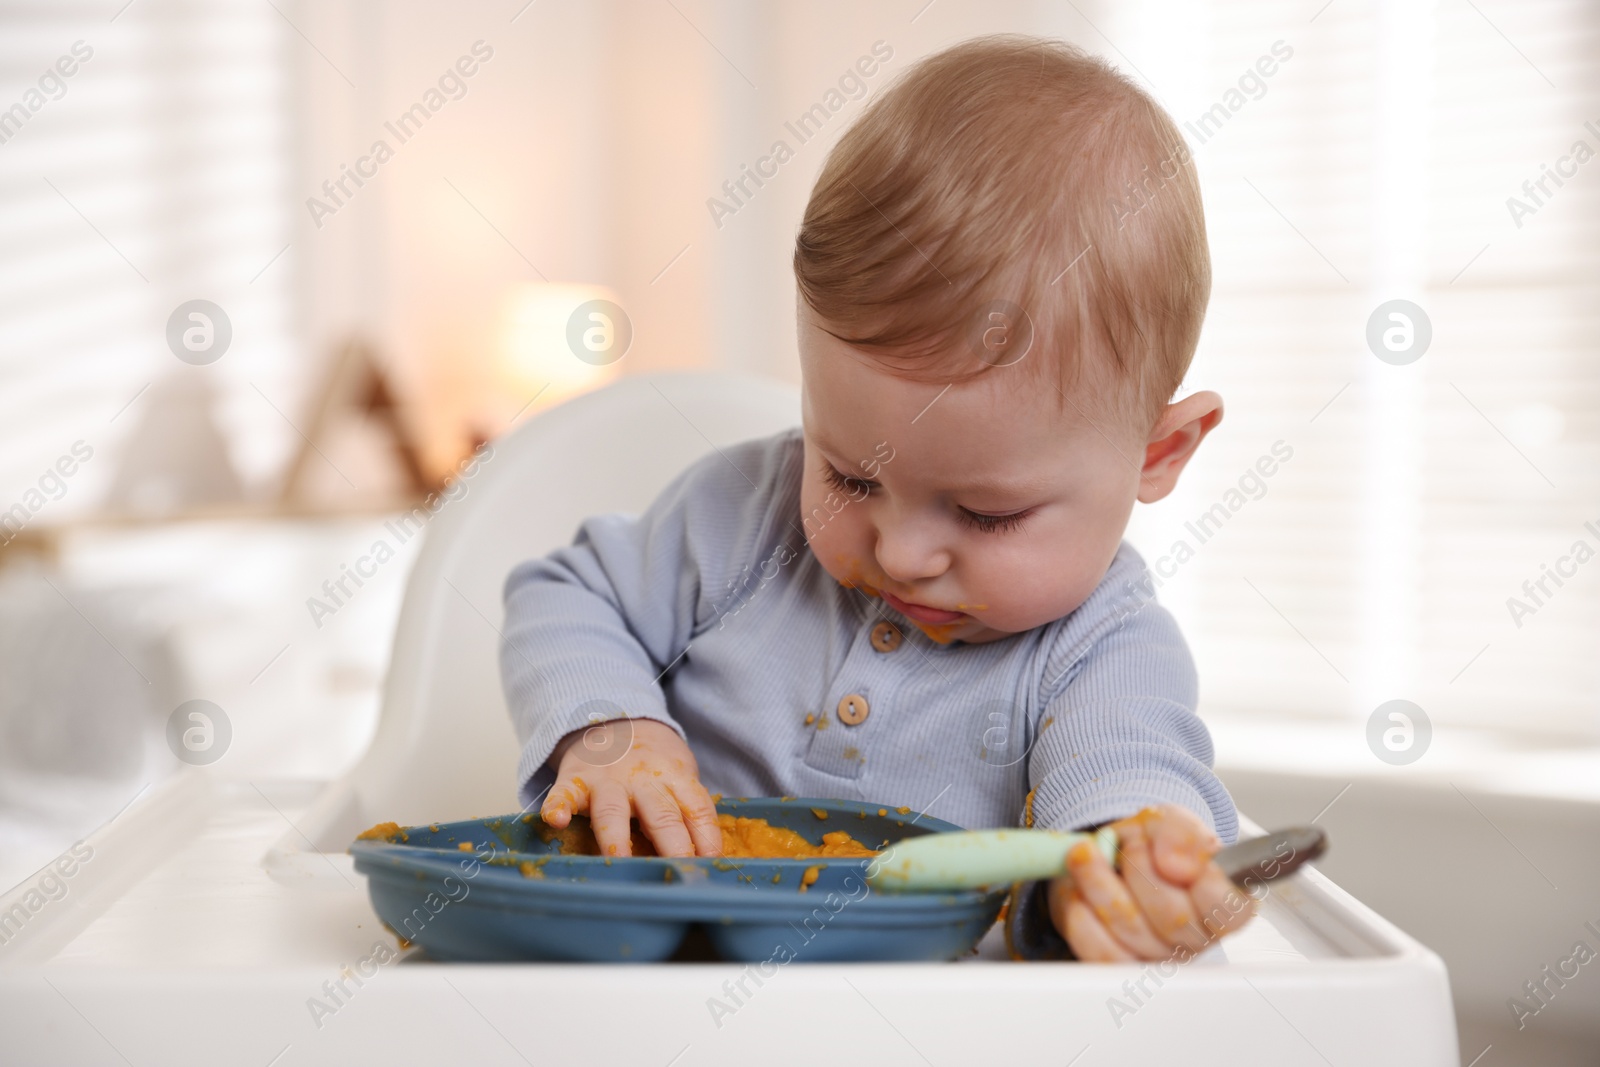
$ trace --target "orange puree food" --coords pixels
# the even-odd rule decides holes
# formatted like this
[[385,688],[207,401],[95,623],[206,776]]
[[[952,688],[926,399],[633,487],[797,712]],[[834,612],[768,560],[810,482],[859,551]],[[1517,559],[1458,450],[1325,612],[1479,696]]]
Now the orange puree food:
[[[536,830],[544,841],[559,840],[561,855],[600,855],[600,849],[588,819],[582,816],[576,816],[565,829],[557,830],[541,823]],[[633,856],[653,856],[657,855],[651,843],[636,822],[630,822],[630,845]]]
[[[729,858],[791,859],[825,857],[867,857],[878,854],[842,830],[824,834],[820,845],[813,845],[795,831],[770,825],[765,819],[718,814],[718,823],[723,835],[723,855]],[[562,855],[599,855],[599,849],[587,818],[575,817],[566,829],[558,831],[542,824],[537,830],[545,841],[559,840]],[[657,856],[656,850],[635,822],[631,826],[631,853],[637,857]]]
[[723,855],[732,858],[802,858],[825,857],[864,857],[878,854],[843,831],[824,833],[822,845],[812,845],[793,830],[772,826],[764,819],[753,819],[719,813],[718,822],[723,834]]
[[377,840],[392,841],[398,837],[402,842],[408,840],[408,836],[404,834],[398,824],[391,822],[382,822],[358,834],[357,840]]

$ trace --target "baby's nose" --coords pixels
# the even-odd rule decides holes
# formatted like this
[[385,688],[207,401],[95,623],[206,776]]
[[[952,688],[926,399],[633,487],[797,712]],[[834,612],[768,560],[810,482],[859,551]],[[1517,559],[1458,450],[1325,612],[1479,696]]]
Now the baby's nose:
[[908,584],[938,577],[949,569],[951,561],[949,553],[934,539],[912,527],[901,526],[889,529],[879,528],[875,553],[878,564],[885,576],[895,581]]

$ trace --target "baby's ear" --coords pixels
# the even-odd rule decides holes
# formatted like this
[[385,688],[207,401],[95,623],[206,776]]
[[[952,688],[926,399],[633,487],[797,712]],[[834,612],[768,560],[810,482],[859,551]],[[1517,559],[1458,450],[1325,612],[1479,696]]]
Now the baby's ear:
[[1223,415],[1223,401],[1219,394],[1211,391],[1200,391],[1168,405],[1154,427],[1146,446],[1137,499],[1141,502],[1152,503],[1165,497],[1173,490],[1180,474],[1206,435],[1220,423]]

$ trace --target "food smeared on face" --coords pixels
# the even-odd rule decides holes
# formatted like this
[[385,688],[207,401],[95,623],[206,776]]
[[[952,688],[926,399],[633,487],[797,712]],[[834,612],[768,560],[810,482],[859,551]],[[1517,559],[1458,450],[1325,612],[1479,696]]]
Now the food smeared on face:
[[885,591],[864,575],[859,558],[836,556],[836,566],[845,572],[845,576],[837,579],[843,587],[857,590],[870,597],[882,599],[904,615],[907,620],[932,640],[941,645],[950,644],[970,620],[966,615],[967,609],[978,610],[986,609],[988,605],[961,605],[961,617],[943,621],[929,621],[914,614],[905,613],[906,602]]

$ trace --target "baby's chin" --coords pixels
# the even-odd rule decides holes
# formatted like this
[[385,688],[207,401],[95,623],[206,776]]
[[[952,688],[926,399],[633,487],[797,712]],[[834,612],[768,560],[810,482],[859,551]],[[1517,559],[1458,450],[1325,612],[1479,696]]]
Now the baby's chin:
[[[984,602],[984,619],[970,613],[949,622],[927,623],[896,612],[893,613],[937,643],[944,645],[960,642],[971,644],[990,643],[1054,621],[1057,615],[1031,622],[1024,611],[1008,612],[1002,607]],[[874,599],[882,599],[882,592],[874,582],[862,575],[860,567],[842,558],[834,561],[835,566],[824,565],[825,570],[844,587],[855,589]],[[884,601],[884,608],[894,611],[893,607]]]
[[936,643],[946,645],[958,642],[973,644],[987,643],[1007,638],[1031,628],[1007,629],[999,628],[973,615],[967,615],[962,618],[942,623],[927,623],[904,616],[905,621],[919,630]]
[[1001,598],[990,596],[981,601],[983,610],[948,623],[926,624],[910,619],[906,619],[937,643],[946,644],[958,641],[970,644],[988,643],[1031,631],[1055,622],[1069,615],[1081,605],[1084,597],[1068,598],[1064,601],[1048,602],[1008,603]]
[[939,625],[912,622],[931,639],[940,644],[950,644],[958,641],[969,644],[979,644],[992,642],[1013,636],[1015,632],[997,630],[978,620],[968,618],[952,623]]
[[[1024,626],[1013,628],[1003,628],[979,618],[970,616],[944,624],[927,624],[907,619],[931,639],[940,644],[950,644],[958,641],[969,644],[983,644],[1005,639],[1035,628],[1035,626]],[[1051,620],[1044,620],[1036,625],[1043,625]]]

